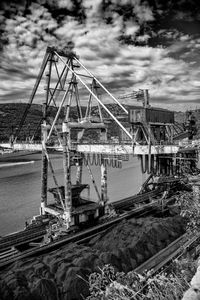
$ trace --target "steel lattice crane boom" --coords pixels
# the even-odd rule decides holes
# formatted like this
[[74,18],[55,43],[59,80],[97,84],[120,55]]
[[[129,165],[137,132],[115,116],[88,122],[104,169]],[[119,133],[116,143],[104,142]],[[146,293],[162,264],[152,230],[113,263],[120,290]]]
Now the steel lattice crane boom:
[[126,98],[133,99],[134,99],[138,101],[142,101],[144,107],[145,106],[149,106],[149,93],[147,89],[142,90],[142,89],[137,90],[139,91],[133,91],[124,95],[119,96],[118,98],[122,100],[123,99],[128,99]]

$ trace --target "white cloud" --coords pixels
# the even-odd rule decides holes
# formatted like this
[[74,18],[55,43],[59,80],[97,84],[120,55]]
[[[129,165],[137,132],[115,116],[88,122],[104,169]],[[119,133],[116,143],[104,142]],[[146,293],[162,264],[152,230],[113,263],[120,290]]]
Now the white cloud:
[[70,0],[58,0],[57,3],[58,7],[61,8],[67,8],[68,10],[72,10],[73,6],[73,2]]
[[141,1],[137,0],[132,2],[134,2],[133,8],[134,6],[133,11],[137,16],[139,20],[140,23],[151,21],[155,20],[154,19],[153,13],[150,7],[145,3],[141,3]]
[[[170,106],[172,102],[180,103],[187,100],[194,101],[198,100],[200,74],[196,66],[199,62],[197,54],[200,43],[200,39],[185,35],[175,30],[161,30],[158,35],[173,40],[169,48],[138,47],[121,43],[119,38],[123,35],[130,35],[138,41],[146,41],[150,38],[148,34],[138,35],[140,27],[133,17],[126,20],[115,11],[112,16],[112,22],[107,24],[101,15],[102,1],[83,0],[83,5],[86,9],[87,19],[82,23],[71,16],[66,16],[61,22],[57,22],[46,8],[36,3],[31,5],[31,14],[25,17],[18,15],[11,19],[6,19],[6,33],[9,42],[3,54],[0,72],[0,78],[3,82],[0,93],[1,99],[12,99],[12,93],[21,97],[27,100],[27,95],[30,94],[42,60],[47,45],[55,45],[63,48],[70,40],[74,42],[76,52],[85,66],[109,88],[117,96],[135,89],[148,88],[153,101],[159,101],[159,97],[166,100],[161,103],[166,106]],[[153,12],[147,5],[141,4],[140,0],[129,0],[117,1],[111,0],[111,6],[132,4],[132,10],[141,24],[154,20]],[[62,8],[72,9],[72,1],[60,1],[56,4]],[[40,96],[43,92],[42,87],[39,91]]]
[[125,23],[125,27],[124,34],[127,35],[135,36],[139,29],[140,28],[138,24],[137,24],[132,21],[128,21],[126,22]]
[[90,0],[83,0],[83,7],[85,8],[87,17],[89,19],[98,18],[100,15],[100,10],[101,12],[100,8],[102,4],[102,0],[94,0],[96,1]]

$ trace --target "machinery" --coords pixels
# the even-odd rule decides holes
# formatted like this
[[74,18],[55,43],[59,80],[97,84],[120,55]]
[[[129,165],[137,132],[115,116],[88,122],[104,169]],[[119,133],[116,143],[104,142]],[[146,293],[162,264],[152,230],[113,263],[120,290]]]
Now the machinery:
[[[67,230],[71,227],[93,222],[106,213],[108,199],[107,192],[107,166],[120,167],[123,158],[124,150],[118,153],[111,151],[111,147],[108,142],[107,135],[108,126],[105,120],[111,118],[128,136],[131,142],[131,135],[112,112],[107,107],[100,98],[98,94],[99,89],[103,90],[106,95],[111,98],[120,110],[127,114],[128,112],[109,92],[81,63],[75,53],[68,48],[61,50],[48,47],[35,85],[26,111],[19,127],[19,129],[22,125],[28,110],[45,75],[46,77],[46,83],[45,87],[46,93],[45,101],[43,105],[43,118],[41,126],[42,130],[42,181],[41,204],[41,215],[53,216],[60,220],[64,229]],[[89,199],[85,199],[79,194],[89,186],[82,183],[82,172],[83,164],[86,165],[98,196],[98,201],[94,202]],[[63,184],[58,183],[51,159],[51,153],[54,151],[61,151],[63,156]],[[101,191],[98,190],[95,180],[91,171],[90,164],[100,165],[101,171]],[[92,136],[93,145],[97,148],[95,151],[88,150],[88,143],[83,140],[86,132]],[[72,185],[71,174],[72,165],[77,167],[76,183]],[[48,185],[48,169],[51,171],[55,186],[50,188]],[[50,116],[50,112],[53,106],[55,110],[54,117]],[[48,200],[51,193],[53,194],[54,202]],[[100,143],[104,147],[104,151],[96,144]],[[87,148],[82,150],[78,149],[80,145]]]
[[[108,209],[107,180],[107,166],[120,167],[123,160],[127,160],[128,155],[137,155],[141,161],[141,168],[143,173],[149,173],[151,179],[163,175],[180,175],[184,172],[182,166],[187,161],[189,168],[196,158],[193,152],[180,152],[180,146],[174,142],[175,128],[174,113],[164,109],[150,107],[148,91],[143,89],[137,95],[144,104],[140,107],[132,107],[128,109],[120,103],[80,61],[69,45],[64,49],[60,50],[53,47],[48,47],[41,66],[39,74],[28,104],[18,129],[22,127],[29,108],[45,75],[46,83],[45,88],[46,94],[43,105],[43,117],[41,121],[42,135],[42,180],[41,203],[41,216],[54,216],[61,220],[62,228],[69,229],[70,227],[93,222],[106,213]],[[82,198],[81,192],[89,186],[82,183],[82,174],[83,164],[86,165],[98,196],[97,202]],[[61,151],[63,158],[63,184],[59,183],[56,177],[50,155],[54,151]],[[109,133],[109,127],[108,120],[123,132],[127,138],[125,143],[121,141],[115,141],[108,137]],[[101,189],[99,192],[90,168],[91,163],[100,166],[101,172]],[[71,172],[72,165],[76,165],[76,183],[72,185]],[[48,187],[48,169],[51,171],[55,186]],[[129,130],[118,117],[124,115],[129,125]],[[50,192],[54,197],[54,203],[48,201]],[[112,102],[114,106],[105,104]],[[54,117],[49,113],[54,111]],[[17,130],[15,137],[19,134]]]

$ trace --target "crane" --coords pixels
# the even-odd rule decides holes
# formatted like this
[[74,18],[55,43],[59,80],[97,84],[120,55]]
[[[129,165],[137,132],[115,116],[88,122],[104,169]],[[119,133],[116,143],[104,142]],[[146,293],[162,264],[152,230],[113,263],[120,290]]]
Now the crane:
[[138,91],[134,91],[134,89],[132,92],[119,96],[118,98],[121,100],[129,98],[130,99],[134,99],[138,101],[142,101],[144,107],[145,106],[149,106],[149,93],[147,89],[139,89]]
[[[119,100],[111,94],[99,80],[86,68],[72,49],[59,49],[55,47],[48,47],[29,101],[27,108],[24,113],[19,129],[22,127],[29,108],[34,100],[38,87],[45,75],[46,83],[43,107],[43,117],[41,126],[42,136],[42,164],[41,215],[49,214],[56,216],[61,215],[67,229],[71,226],[80,222],[101,216],[106,209],[108,200],[107,187],[107,174],[108,160],[113,161],[112,167],[117,167],[116,156],[125,154],[138,155],[141,161],[142,172],[152,173],[156,175],[169,173],[173,171],[176,163],[174,159],[180,148],[173,140],[174,112],[164,109],[150,106],[148,90],[133,91],[129,94],[121,96]],[[101,169],[101,191],[98,195],[98,203],[89,201],[85,207],[79,193],[86,186],[82,184],[82,170],[83,162],[98,165]],[[60,186],[56,177],[50,155],[56,148],[58,144],[62,152],[63,158],[63,172],[64,186]],[[108,126],[105,121],[107,117],[126,134],[129,140],[127,144],[119,143],[113,143],[108,137]],[[128,108],[121,104],[120,100],[128,98],[132,97],[138,101],[142,101],[142,106],[132,106]],[[76,166],[77,170],[76,185],[71,183],[71,169],[72,165],[71,157],[76,154]],[[120,110],[126,116],[131,127],[131,132],[127,129],[118,117]],[[48,189],[48,168],[51,172],[56,187]],[[88,131],[93,132],[93,141],[85,143],[82,136]],[[52,205],[48,203],[48,192],[52,191],[56,198],[56,202]],[[48,113],[53,105],[56,110],[55,116],[51,120]],[[107,98],[115,104],[112,108],[107,102]],[[48,145],[53,139],[53,146]],[[93,113],[95,111],[95,119]]]

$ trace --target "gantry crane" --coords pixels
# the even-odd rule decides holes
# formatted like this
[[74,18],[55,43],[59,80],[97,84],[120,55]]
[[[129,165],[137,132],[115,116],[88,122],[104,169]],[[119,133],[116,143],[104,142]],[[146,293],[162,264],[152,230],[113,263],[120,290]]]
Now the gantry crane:
[[[42,138],[42,181],[41,204],[41,215],[47,215],[61,216],[67,229],[72,225],[81,223],[98,217],[105,213],[108,201],[107,190],[107,169],[109,162],[117,167],[125,155],[139,155],[141,162],[142,171],[157,174],[171,173],[174,169],[173,165],[180,147],[175,144],[173,139],[174,113],[164,109],[150,107],[148,90],[142,90],[138,93],[144,104],[140,107],[133,106],[128,109],[106,89],[104,85],[83,65],[76,54],[68,47],[62,50],[52,47],[48,47],[43,60],[38,77],[25,112],[18,129],[22,126],[28,110],[33,101],[39,86],[44,76],[46,77],[46,94],[43,101]],[[94,182],[89,164],[91,161],[101,167],[101,192],[97,191],[99,202],[85,201],[80,197],[80,193],[88,184],[82,184],[82,167],[84,161]],[[62,150],[63,156],[63,166],[64,184],[60,185],[57,181],[50,155],[53,149]],[[112,143],[108,138],[108,125],[106,121],[109,117],[127,137],[126,143],[120,142]],[[72,160],[76,161],[77,170],[76,185],[71,184],[71,172]],[[120,113],[125,115],[131,126],[131,130],[127,129],[118,117]],[[48,188],[48,168],[52,172],[55,188]],[[88,131],[93,132],[93,140],[88,142],[83,139]],[[48,204],[48,191],[52,193],[56,200],[54,204]],[[53,121],[49,114],[53,105],[57,109]],[[111,101],[115,105],[114,110],[108,105]]]

